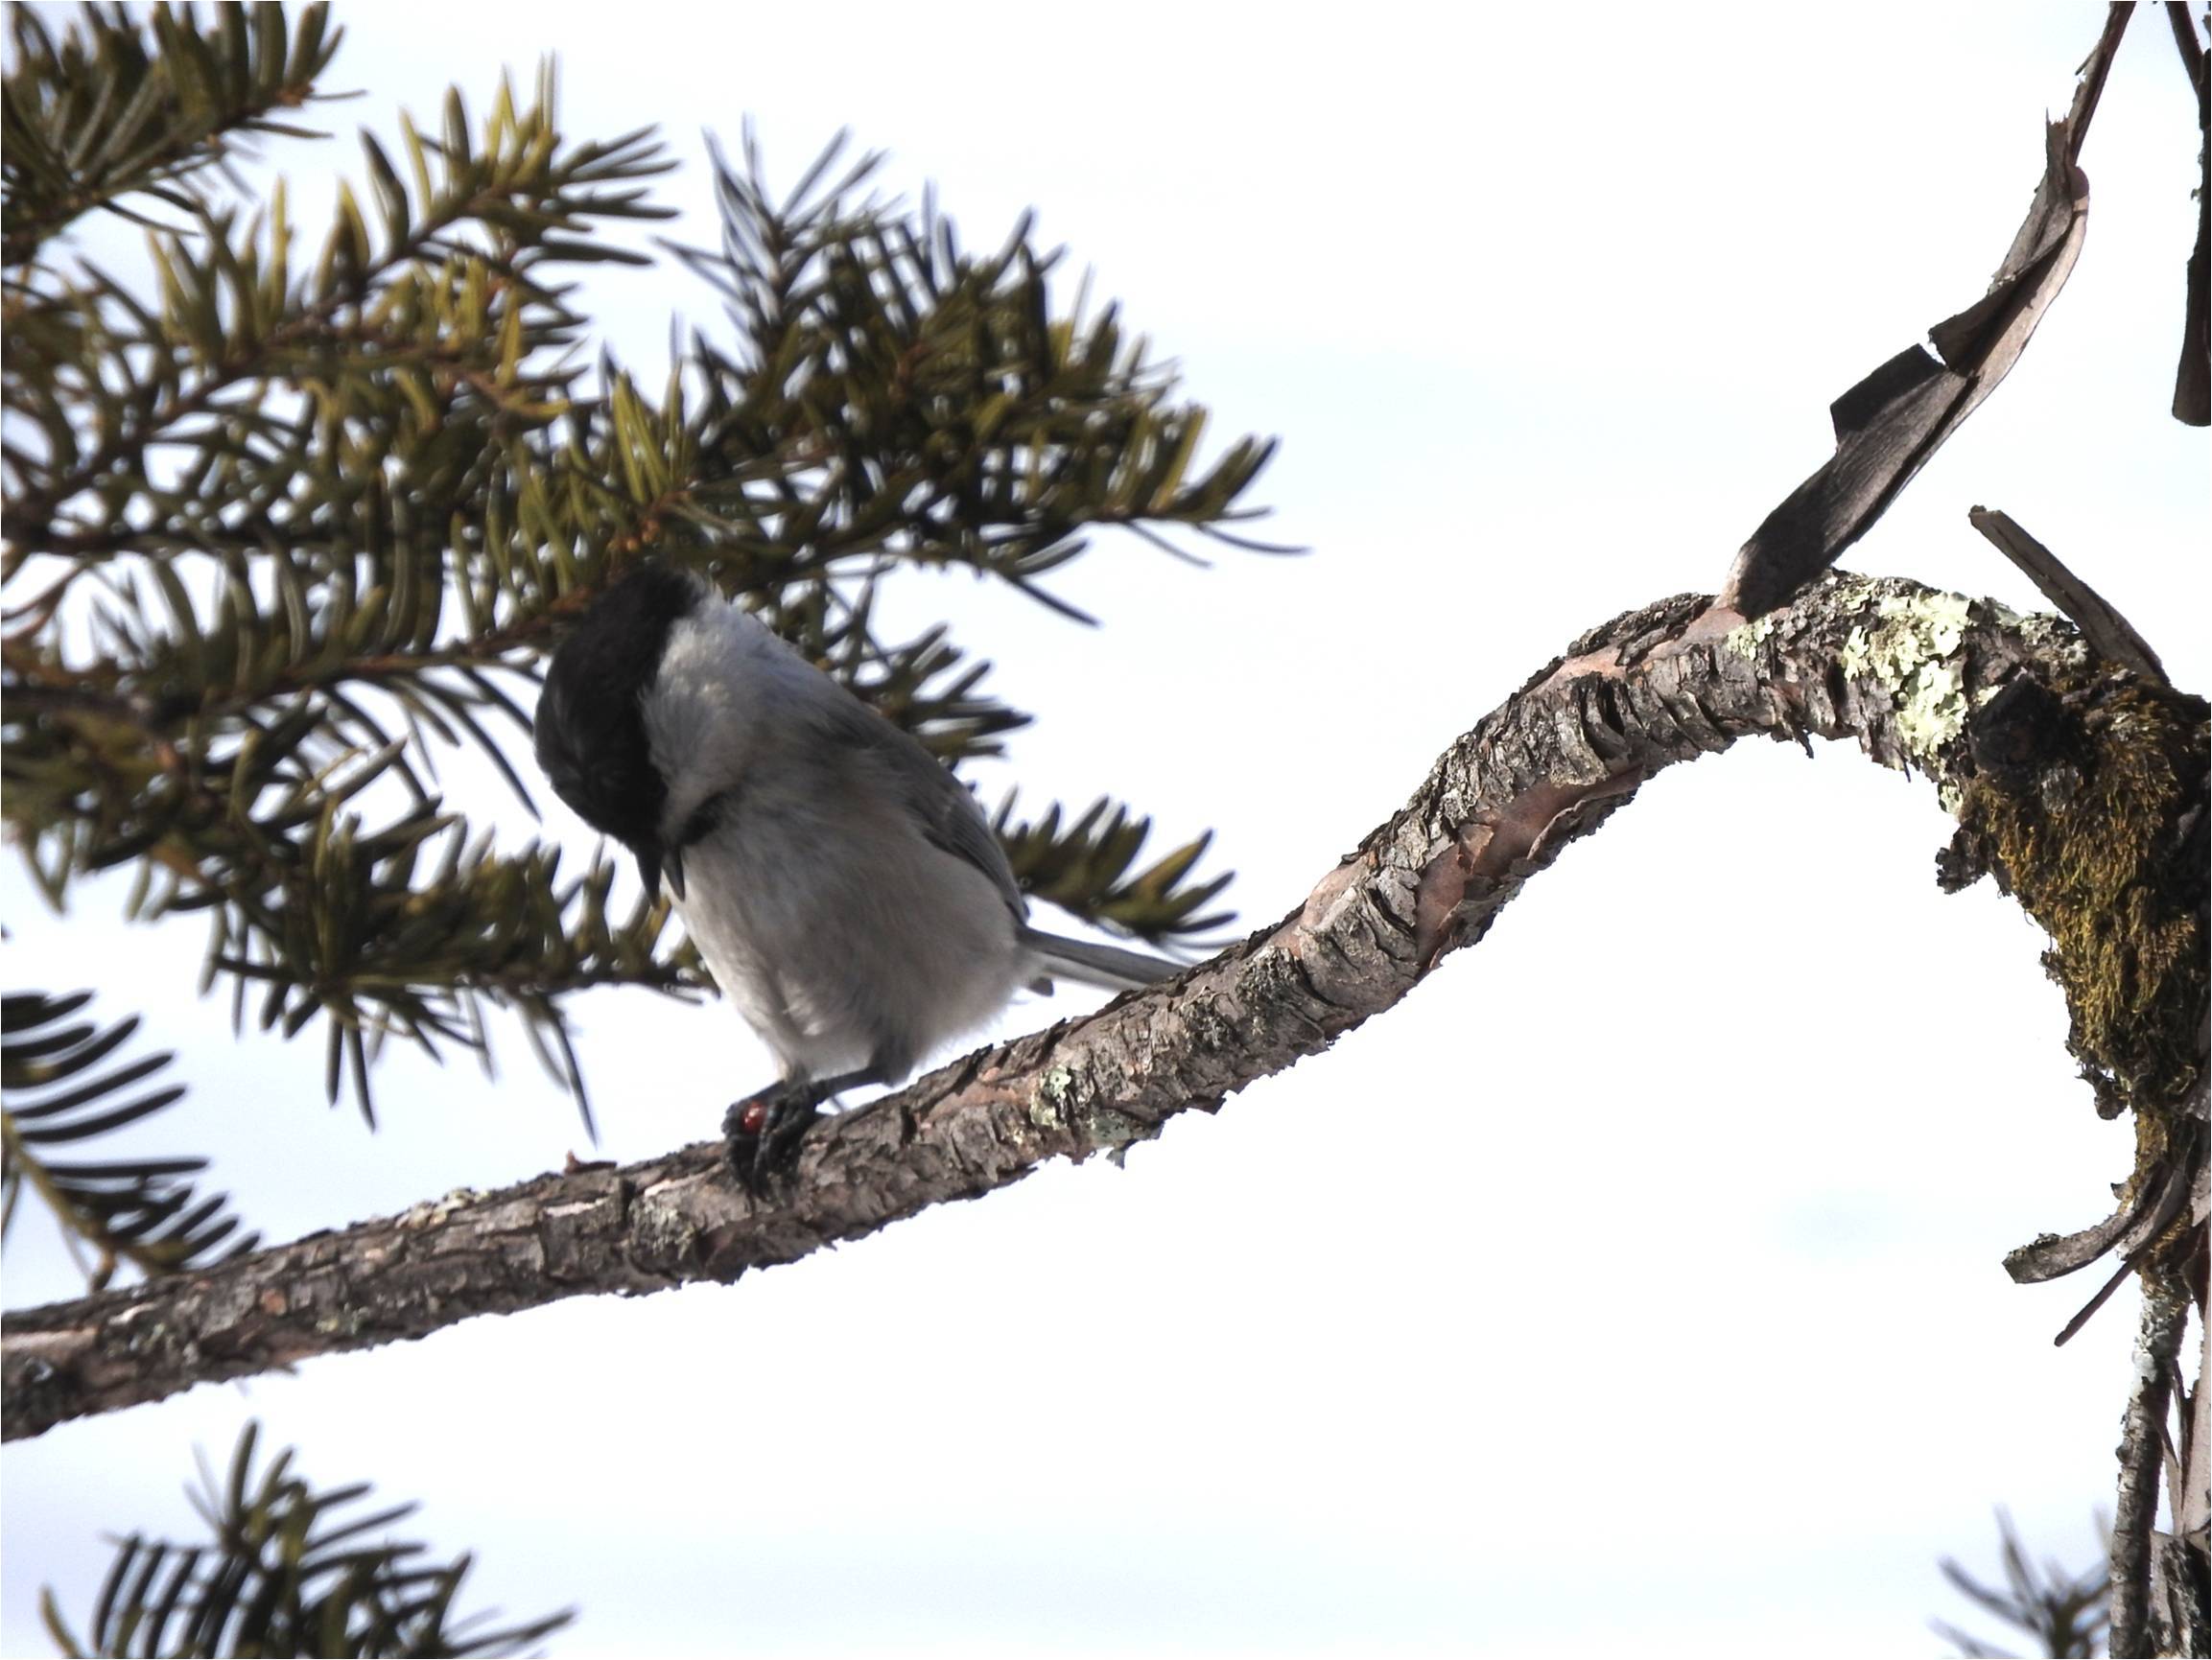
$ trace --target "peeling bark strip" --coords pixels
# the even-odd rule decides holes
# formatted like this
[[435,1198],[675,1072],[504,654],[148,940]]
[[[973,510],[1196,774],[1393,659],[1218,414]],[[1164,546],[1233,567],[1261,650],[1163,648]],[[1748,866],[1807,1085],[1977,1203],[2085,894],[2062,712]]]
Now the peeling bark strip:
[[2027,215],[1984,297],[1928,331],[1934,353],[1916,343],[1875,368],[1831,405],[1835,455],[1773,511],[1739,551],[1722,590],[1721,602],[1748,617],[1770,610],[1832,564],[1868,530],[1936,451],[2008,374],[2071,272],[2086,232],[2088,180],[2076,165],[2112,59],[2134,8],[2124,0],[2109,6],[2101,38],[2084,63],[2068,116],[2047,128],[2044,171]]
[[1919,769],[1954,802],[1969,775],[1968,713],[2025,669],[2048,684],[2081,684],[2102,671],[2068,626],[1903,582],[1835,574],[1753,624],[1692,596],[1629,614],[1587,636],[1441,757],[1411,801],[1285,919],[1165,985],[1123,997],[1097,1014],[968,1057],[810,1134],[790,1184],[770,1202],[752,1204],[723,1173],[718,1144],[700,1144],[623,1169],[551,1174],[489,1195],[463,1190],[397,1216],[315,1236],[217,1268],[6,1317],[6,1437],[329,1353],[420,1337],[478,1314],[509,1312],[581,1294],[641,1293],[792,1260],[945,1202],[1005,1186],[1050,1158],[1118,1152],[1190,1107],[1210,1111],[1248,1083],[1284,1068],[1397,1002],[1447,951],[1478,941],[1523,883],[1625,803],[1654,772],[1752,736],[1852,738],[1879,763]]

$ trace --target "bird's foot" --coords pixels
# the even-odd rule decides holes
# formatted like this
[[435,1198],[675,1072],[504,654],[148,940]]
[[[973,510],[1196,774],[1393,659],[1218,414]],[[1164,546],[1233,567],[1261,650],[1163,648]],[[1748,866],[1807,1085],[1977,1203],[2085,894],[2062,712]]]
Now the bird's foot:
[[806,1081],[785,1080],[730,1105],[723,1121],[726,1154],[739,1183],[756,1200],[765,1196],[775,1180],[790,1173],[805,1134],[823,1115],[818,1110],[819,1090]]

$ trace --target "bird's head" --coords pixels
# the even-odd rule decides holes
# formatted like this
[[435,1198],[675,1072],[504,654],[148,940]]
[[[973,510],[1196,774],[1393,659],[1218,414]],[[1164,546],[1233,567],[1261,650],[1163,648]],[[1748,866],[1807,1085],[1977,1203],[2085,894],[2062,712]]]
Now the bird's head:
[[592,827],[623,843],[638,859],[649,893],[658,891],[661,854],[660,837],[669,786],[655,764],[645,723],[644,701],[653,686],[672,627],[709,597],[703,583],[678,569],[653,561],[634,569],[599,599],[553,654],[532,724],[536,760],[557,795]]

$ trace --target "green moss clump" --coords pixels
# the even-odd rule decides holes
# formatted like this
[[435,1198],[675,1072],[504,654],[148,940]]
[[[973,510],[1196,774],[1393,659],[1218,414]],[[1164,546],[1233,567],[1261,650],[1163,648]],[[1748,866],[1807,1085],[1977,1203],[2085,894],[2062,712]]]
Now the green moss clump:
[[2207,775],[2206,704],[2202,699],[2131,680],[2084,678],[2083,684],[2058,689],[2079,718],[2081,742],[2072,755],[2025,778],[1976,777],[1962,793],[1958,851],[1970,869],[1991,872],[2053,938],[2044,965],[2063,990],[2071,1017],[2069,1046],[2096,1092],[2101,1114],[2177,1104],[2199,1075],[2198,1036],[2207,1005],[2203,828]]

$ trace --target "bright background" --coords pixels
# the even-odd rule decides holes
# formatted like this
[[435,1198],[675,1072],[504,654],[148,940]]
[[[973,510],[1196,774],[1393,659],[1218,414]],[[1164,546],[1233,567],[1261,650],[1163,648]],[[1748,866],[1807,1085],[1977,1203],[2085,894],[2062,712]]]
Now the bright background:
[[[1941,1554],[1993,1571],[1992,1505],[2009,1504],[2037,1552],[2086,1565],[2130,1373],[2131,1290],[2062,1350],[2049,1341],[2093,1285],[2011,1286],[2005,1250],[2102,1217],[2130,1147],[2074,1078],[2037,933],[1991,886],[1939,896],[1932,858],[1950,831],[1928,788],[1843,752],[1750,745],[1660,778],[1410,998],[1332,1050],[1109,1164],[1065,1168],[731,1288],[570,1303],[59,1429],[7,1449],[0,1649],[36,1654],[39,1585],[83,1620],[116,1524],[184,1529],[193,1444],[220,1459],[250,1415],[323,1484],[372,1478],[441,1552],[481,1551],[473,1604],[583,1610],[555,1654],[1124,1651],[1937,1652],[1928,1616],[1977,1623],[1935,1572]],[[1029,204],[1234,433],[1283,434],[1259,493],[1306,559],[1223,554],[1204,573],[1115,540],[1055,580],[1100,631],[966,579],[904,584],[912,621],[945,617],[1039,721],[979,783],[987,799],[1125,793],[1176,839],[1211,825],[1246,926],[1278,918],[1415,787],[1435,755],[1586,626],[1669,593],[1712,589],[1747,533],[1828,451],[1827,402],[1983,288],[2015,228],[2102,7],[1274,9],[357,5],[323,124],[388,132],[458,80],[482,112],[500,69],[560,54],[568,130],[591,137],[662,121],[687,165],[665,188],[693,242],[713,236],[700,128],[734,138],[747,111],[786,181],[844,124],[987,245]],[[2146,8],[2123,52],[2084,154],[2096,206],[2082,265],[2019,367],[1847,562],[2038,608],[2035,594],[1965,524],[1973,503],[2008,509],[2136,620],[2182,686],[2207,686],[2204,436],[2169,419],[2198,140],[2166,21]],[[581,1144],[574,1115],[508,1032],[500,1079],[390,1056],[380,1134],[320,1105],[320,1043],[229,1039],[225,997],[194,1000],[198,928],[123,929],[120,883],[88,884],[58,921],[8,867],[9,983],[100,990],[108,1016],[138,1008],[194,1090],[141,1144],[199,1153],[271,1240],[538,1173]],[[703,1135],[767,1063],[730,1015],[631,993],[581,1006],[607,1157],[630,1160]],[[667,269],[597,276],[589,294],[622,356],[658,374],[671,312],[711,319],[707,292]],[[67,1259],[27,1218],[9,1247],[12,1306],[71,1293]],[[277,152],[301,184],[359,162],[349,141]],[[1009,1030],[1071,1012],[1066,1000],[1014,1010]]]

